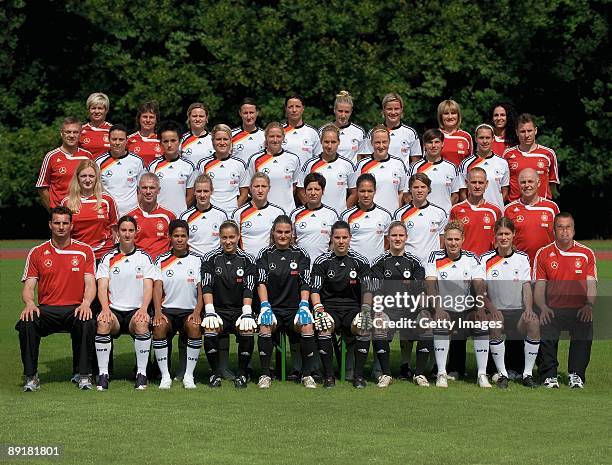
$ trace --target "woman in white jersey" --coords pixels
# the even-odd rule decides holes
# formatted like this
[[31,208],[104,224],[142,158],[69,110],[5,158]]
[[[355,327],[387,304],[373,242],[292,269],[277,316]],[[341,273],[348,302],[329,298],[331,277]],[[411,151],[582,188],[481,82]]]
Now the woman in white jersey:
[[111,347],[111,337],[117,337],[121,334],[131,334],[134,339],[134,349],[136,354],[137,370],[135,388],[141,390],[147,387],[146,369],[148,362],[151,342],[149,306],[152,297],[153,283],[157,276],[151,257],[140,249],[136,248],[135,242],[137,223],[133,217],[125,215],[118,220],[118,247],[104,256],[98,267],[96,276],[98,287],[98,297],[102,309],[97,318],[95,345],[99,371],[98,390],[107,390],[109,385],[109,374],[108,370]]
[[209,116],[209,109],[204,103],[196,102],[190,105],[187,110],[187,123],[189,130],[182,135],[181,140],[181,155],[192,162],[195,167],[203,157],[211,156],[214,152],[211,136],[206,127]]
[[340,142],[340,130],[333,124],[328,124],[321,129],[321,137],[322,153],[308,160],[302,167],[298,184],[298,194],[302,203],[306,202],[304,178],[309,174],[314,173],[318,173],[324,176],[326,180],[326,188],[323,197],[323,202],[327,205],[334,209],[340,214],[347,208],[347,200],[349,189],[349,183],[355,169],[353,163],[339,154],[338,149]]
[[303,97],[298,94],[294,93],[286,97],[284,108],[287,121],[283,126],[285,137],[283,144],[284,149],[295,154],[299,157],[300,167],[309,159],[313,156],[321,152],[318,133],[316,129],[303,121],[303,115],[305,106]]
[[245,162],[232,156],[232,132],[228,125],[222,124],[216,124],[211,131],[212,141],[215,152],[212,156],[201,159],[196,170],[204,174],[208,174],[213,181],[214,191],[211,200],[212,204],[229,214],[245,203],[248,196],[248,181]]
[[524,354],[525,360],[522,379],[523,386],[534,388],[538,386],[533,377],[533,368],[538,353],[540,341],[540,328],[539,319],[534,311],[531,284],[531,267],[528,255],[515,249],[513,242],[515,234],[515,226],[511,219],[504,217],[497,219],[494,227],[496,248],[483,254],[480,260],[486,274],[487,292],[486,303],[493,319],[503,322],[503,328],[493,328],[490,333],[490,351],[498,372],[496,383],[499,388],[508,387],[508,375],[505,365],[505,344],[503,336],[524,341]]

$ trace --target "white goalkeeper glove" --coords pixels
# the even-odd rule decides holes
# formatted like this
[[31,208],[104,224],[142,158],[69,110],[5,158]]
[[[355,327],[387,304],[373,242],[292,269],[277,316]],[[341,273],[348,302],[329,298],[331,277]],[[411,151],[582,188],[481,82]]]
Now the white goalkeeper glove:
[[254,332],[257,328],[257,322],[256,322],[250,305],[244,305],[242,308],[242,315],[237,319],[236,324],[236,328],[243,332]]
[[219,315],[215,311],[214,304],[205,304],[205,315],[202,320],[201,325],[205,330],[209,330],[213,331],[218,332],[222,329],[223,325],[223,321]]
[[325,310],[322,304],[317,304],[314,308],[314,326],[317,331],[333,331],[334,327],[334,321],[332,317]]

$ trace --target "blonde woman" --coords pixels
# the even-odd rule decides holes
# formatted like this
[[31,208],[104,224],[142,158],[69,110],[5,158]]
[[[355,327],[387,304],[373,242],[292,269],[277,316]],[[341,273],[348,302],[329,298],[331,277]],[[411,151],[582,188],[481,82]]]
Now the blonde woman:
[[110,149],[109,130],[112,124],[106,121],[106,117],[110,106],[110,100],[106,94],[99,92],[91,93],[86,102],[89,122],[82,126],[78,145],[92,153],[94,158],[99,156]]
[[454,100],[445,100],[438,105],[437,113],[437,117],[440,129],[444,134],[443,146],[441,154],[444,159],[449,161],[457,166],[466,158],[472,155],[473,149],[473,141],[471,135],[460,128],[462,120],[461,106]]

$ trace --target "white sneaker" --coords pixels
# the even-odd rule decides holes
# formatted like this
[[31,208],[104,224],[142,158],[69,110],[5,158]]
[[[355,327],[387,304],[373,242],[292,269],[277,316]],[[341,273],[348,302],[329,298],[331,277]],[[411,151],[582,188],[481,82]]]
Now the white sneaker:
[[424,375],[415,375],[413,378],[413,382],[417,385],[423,387],[429,387],[430,385],[427,379]]
[[482,388],[492,388],[492,386],[490,383],[486,374],[479,374],[477,380],[477,384]]
[[444,388],[448,388],[448,376],[446,373],[442,373],[437,375],[436,382],[436,387]]
[[184,375],[182,380],[184,388],[187,389],[196,389],[196,384],[195,384],[193,376],[190,376]]
[[543,384],[546,388],[553,389],[559,389],[559,383],[557,378],[555,377],[548,377],[550,378],[546,378]]
[[451,372],[450,371],[447,375],[447,380],[452,381],[457,381],[459,378],[459,373],[455,371]]
[[378,378],[377,387],[382,388],[387,388],[391,383],[392,385],[392,377],[388,375],[382,375]]
[[269,389],[271,385],[271,377],[267,375],[261,375],[259,378],[257,386],[261,389]]
[[308,389],[316,389],[316,383],[313,377],[311,376],[304,376],[301,381],[304,387]]
[[584,385],[583,381],[580,376],[574,373],[570,373],[569,376],[569,380],[568,385],[570,389],[583,389]]
[[172,379],[169,375],[168,377],[162,377],[162,378],[159,385],[159,389],[163,389],[166,390],[171,388],[172,383]]

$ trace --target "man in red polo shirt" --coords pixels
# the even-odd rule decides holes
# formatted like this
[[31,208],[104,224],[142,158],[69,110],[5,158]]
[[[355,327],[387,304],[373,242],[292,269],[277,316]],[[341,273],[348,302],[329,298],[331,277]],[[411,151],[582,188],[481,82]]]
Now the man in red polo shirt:
[[38,180],[36,186],[39,190],[42,204],[48,210],[57,206],[61,203],[62,199],[68,195],[69,184],[80,162],[87,159],[93,159],[93,155],[88,151],[79,147],[79,136],[81,129],[81,123],[78,119],[71,117],[66,117],[62,123],[60,133],[62,141],[61,146],[47,153],[43,160]]
[[[94,253],[90,246],[71,239],[72,223],[72,213],[68,208],[61,206],[51,209],[49,227],[51,231],[51,240],[31,249],[28,255],[22,280],[24,284],[22,296],[25,306],[15,327],[19,334],[21,354],[26,381],[23,387],[24,392],[39,390],[40,384],[37,372],[38,356],[41,338],[57,332],[69,331],[78,355],[79,380],[78,387],[82,389],[92,389],[91,378],[95,328],[95,323],[90,306],[96,294]],[[38,283],[38,307],[35,302],[35,291]]]
[[154,173],[146,172],[141,177],[138,184],[138,206],[126,214],[137,219],[138,229],[136,240],[136,246],[143,250],[151,256],[154,261],[160,255],[168,251],[170,244],[168,230],[170,221],[176,219],[174,213],[158,203],[158,196],[160,189],[160,182],[158,177]]
[[531,263],[533,264],[537,251],[542,247],[549,244],[554,240],[553,227],[553,219],[559,212],[559,208],[555,202],[542,197],[538,194],[540,183],[540,177],[533,168],[526,168],[519,175],[518,180],[521,192],[521,197],[507,205],[503,215],[512,220],[516,228],[515,237],[513,243],[517,250],[521,250],[528,254]]
[[449,220],[457,220],[463,223],[465,238],[463,244],[463,249],[473,252],[477,255],[481,255],[485,252],[493,248],[494,238],[494,225],[498,218],[502,216],[501,211],[498,206],[484,200],[484,196],[488,183],[486,172],[482,167],[474,167],[468,172],[466,181],[468,194],[467,199],[454,205],[450,211]]
[[554,242],[538,250],[533,267],[535,281],[534,300],[540,311],[541,336],[539,372],[547,388],[559,388],[557,376],[558,361],[557,354],[560,331],[568,330],[570,334],[570,341],[568,364],[569,387],[582,389],[590,356],[593,334],[592,315],[597,293],[596,285],[597,277],[595,256],[591,249],[573,240],[575,232],[573,216],[562,211],[554,219]]

